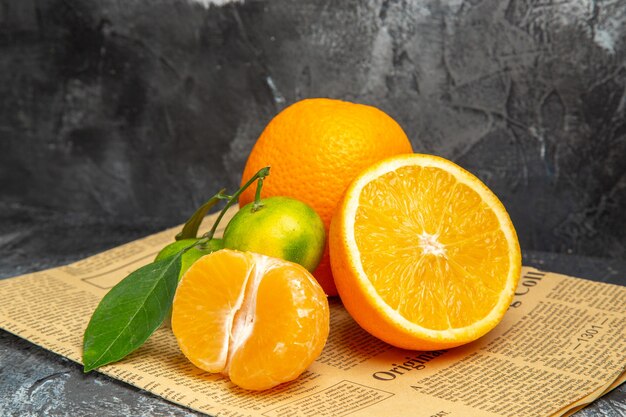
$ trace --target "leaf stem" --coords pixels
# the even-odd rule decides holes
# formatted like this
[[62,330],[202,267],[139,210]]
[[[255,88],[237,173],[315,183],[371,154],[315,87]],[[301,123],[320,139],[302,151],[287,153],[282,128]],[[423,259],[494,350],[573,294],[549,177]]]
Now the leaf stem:
[[[212,239],[219,224],[226,212],[237,200],[240,194],[244,191],[253,183],[258,179],[261,184],[265,177],[269,175],[270,166],[268,166],[261,169],[249,180],[231,196],[217,218],[209,232],[205,233],[202,237],[196,244],[197,245],[203,244],[207,242]],[[260,193],[260,184],[257,188],[257,197]],[[256,205],[256,199],[255,202]]]

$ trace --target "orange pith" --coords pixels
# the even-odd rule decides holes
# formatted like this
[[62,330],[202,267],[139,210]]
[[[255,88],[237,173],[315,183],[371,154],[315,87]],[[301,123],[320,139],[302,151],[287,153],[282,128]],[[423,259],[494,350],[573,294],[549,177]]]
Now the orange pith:
[[[264,166],[271,166],[270,174],[263,185],[263,196],[289,196],[305,202],[317,212],[323,221],[327,232],[333,212],[345,189],[355,175],[373,163],[392,155],[413,152],[410,141],[398,123],[382,111],[371,106],[324,98],[315,98],[300,101],[286,108],[272,119],[258,139],[247,161],[242,177],[242,184]],[[331,272],[327,246],[322,260],[313,274],[328,295],[337,295]],[[240,207],[254,200],[255,187],[250,187],[240,197]]]
[[306,269],[296,264],[258,254],[224,249],[206,256],[195,262],[183,277],[175,295],[172,317],[172,329],[182,351],[189,360],[200,368],[210,372],[220,372],[230,377],[232,382],[244,388],[257,390],[270,388],[281,383],[293,380],[305,370],[321,352],[328,334],[329,312],[327,300],[321,288]]
[[521,258],[515,231],[503,206],[491,191],[474,176],[451,162],[434,156],[417,154],[390,158],[368,169],[353,182],[335,216],[330,232],[331,260],[336,283],[342,300],[357,322],[372,334],[397,346],[412,349],[435,349],[456,346],[476,339],[494,327],[501,319],[512,298],[520,274]]

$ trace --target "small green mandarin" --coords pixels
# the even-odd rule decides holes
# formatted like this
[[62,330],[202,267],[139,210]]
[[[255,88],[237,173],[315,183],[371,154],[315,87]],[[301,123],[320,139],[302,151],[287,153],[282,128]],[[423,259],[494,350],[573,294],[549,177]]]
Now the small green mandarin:
[[312,271],[317,267],[323,253],[325,242],[325,231],[323,223],[319,216],[311,207],[296,199],[285,197],[272,197],[260,200],[261,206],[254,212],[254,201],[239,210],[228,224],[224,232],[224,248],[254,252],[294,262],[304,266],[307,270]]

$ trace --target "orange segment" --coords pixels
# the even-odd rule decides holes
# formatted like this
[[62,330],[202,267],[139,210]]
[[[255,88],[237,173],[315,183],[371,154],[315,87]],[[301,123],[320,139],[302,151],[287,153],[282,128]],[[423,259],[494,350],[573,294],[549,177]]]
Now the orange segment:
[[456,346],[476,339],[494,327],[500,321],[510,302],[519,279],[521,259],[516,233],[506,211],[498,199],[479,179],[450,161],[430,155],[413,154],[393,157],[376,164],[359,175],[349,187],[333,218],[330,235],[331,261],[336,284],[345,306],[359,324],[374,335],[399,347],[414,349],[435,349]]
[[251,389],[261,389],[266,386],[272,386],[284,381],[295,379],[310,363],[312,358],[317,358],[321,352],[329,330],[329,318],[326,298],[319,285],[308,285],[302,281],[302,272],[288,265],[269,270],[259,285],[255,310],[255,325],[245,344],[232,355],[229,372],[231,380],[238,385]]
[[309,272],[298,264],[254,253],[224,249],[205,256],[193,264],[182,278],[174,299],[172,318],[172,330],[184,355],[196,366],[210,372],[220,372],[229,376],[234,383],[244,388],[257,390],[264,389],[295,379],[319,356],[327,338],[329,329],[329,309],[326,297],[322,289]]
[[172,328],[182,351],[196,366],[210,372],[222,372],[227,360],[230,332],[235,314],[242,305],[247,281],[251,273],[253,265],[248,254],[240,252],[231,252],[219,251],[197,260],[182,278],[176,293],[172,314]]

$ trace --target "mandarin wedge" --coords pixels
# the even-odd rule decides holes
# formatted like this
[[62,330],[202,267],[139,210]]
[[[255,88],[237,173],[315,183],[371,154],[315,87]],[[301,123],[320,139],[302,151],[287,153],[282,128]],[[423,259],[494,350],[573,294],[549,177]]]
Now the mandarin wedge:
[[444,349],[468,343],[484,335],[499,323],[511,302],[521,272],[521,254],[515,230],[504,207],[495,195],[475,176],[448,160],[430,155],[412,154],[388,158],[366,169],[349,186],[332,220],[329,239],[332,270],[341,299],[352,317],[371,334],[397,347],[420,350]]
[[329,333],[329,306],[323,290],[308,271],[298,264],[254,253],[224,249],[200,258],[183,275],[173,301],[172,329],[182,352],[193,364],[204,370],[229,376],[232,382],[243,388],[254,390],[268,389],[282,383],[296,379],[321,353]]

